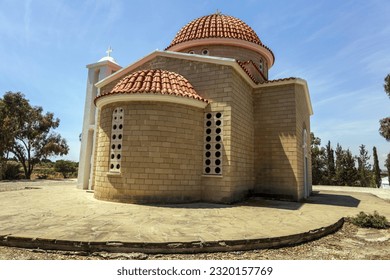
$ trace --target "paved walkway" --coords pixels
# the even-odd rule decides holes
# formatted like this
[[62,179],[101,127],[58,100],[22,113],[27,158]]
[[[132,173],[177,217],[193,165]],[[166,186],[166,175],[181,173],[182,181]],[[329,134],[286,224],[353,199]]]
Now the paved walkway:
[[314,186],[313,189],[315,191],[329,191],[348,192],[369,193],[384,199],[390,200],[390,189],[374,188],[351,187],[339,186],[327,186],[317,185],[319,186]]
[[94,199],[93,194],[76,188],[75,181],[51,184],[38,182],[34,183],[24,182],[25,187],[35,188],[9,191],[10,185],[0,184],[3,190],[0,194],[0,236],[12,236],[43,239],[68,240],[87,242],[170,242],[202,242],[228,240],[241,240],[276,237],[298,234],[334,224],[342,217],[355,215],[361,211],[372,212],[376,210],[390,220],[390,203],[371,194],[354,192],[337,192],[315,188],[318,192],[305,203],[301,203],[256,199],[232,206],[206,203],[199,203],[165,206],[125,204],[101,201]]

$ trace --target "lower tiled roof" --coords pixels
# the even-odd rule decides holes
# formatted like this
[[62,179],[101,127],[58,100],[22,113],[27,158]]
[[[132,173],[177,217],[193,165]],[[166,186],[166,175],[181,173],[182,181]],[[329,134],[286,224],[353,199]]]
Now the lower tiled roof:
[[182,76],[174,72],[158,69],[151,69],[149,70],[141,70],[130,74],[119,81],[110,92],[104,92],[98,96],[95,100],[104,96],[116,94],[157,94],[181,96],[201,101],[208,102],[206,99],[197,94],[190,82]]

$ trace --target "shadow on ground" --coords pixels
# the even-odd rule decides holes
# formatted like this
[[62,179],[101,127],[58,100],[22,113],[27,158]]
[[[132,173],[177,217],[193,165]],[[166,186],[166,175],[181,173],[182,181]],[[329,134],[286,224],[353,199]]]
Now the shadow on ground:
[[229,208],[237,206],[244,206],[259,207],[276,209],[289,210],[298,210],[305,204],[316,204],[321,205],[336,206],[357,208],[361,201],[349,195],[339,194],[329,194],[317,192],[313,192],[311,196],[303,201],[299,202],[286,201],[260,197],[253,197],[243,202],[232,204],[199,203],[167,204],[150,204],[149,206],[153,207],[185,209],[218,209]]
[[306,199],[305,203],[313,204],[317,204],[334,206],[351,207],[356,208],[360,205],[360,200],[353,197],[349,195],[335,194],[323,193],[317,192],[313,192],[312,196],[311,196],[307,199]]
[[265,198],[258,197],[250,199],[242,204],[248,206],[269,208],[287,210],[298,210],[305,204],[316,204],[321,205],[336,206],[357,208],[360,204],[360,200],[353,197],[349,195],[339,194],[326,194],[318,192],[313,192],[313,194],[308,198],[301,202],[296,202],[276,200]]

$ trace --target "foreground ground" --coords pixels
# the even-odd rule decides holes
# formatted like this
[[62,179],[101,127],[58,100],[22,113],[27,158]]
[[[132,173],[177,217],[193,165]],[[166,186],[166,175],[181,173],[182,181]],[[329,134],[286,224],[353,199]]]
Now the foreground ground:
[[125,254],[101,253],[94,253],[89,255],[81,252],[64,252],[54,251],[32,250],[7,247],[0,247],[0,260],[91,260],[114,259],[122,260],[127,259],[170,260],[247,260],[253,259],[288,260],[319,260],[323,259],[336,260],[390,260],[390,229],[383,230],[369,229],[361,229],[347,222],[342,229],[335,233],[318,240],[297,246],[277,249],[258,250],[242,252],[189,254],[171,254],[161,255],[135,253]]

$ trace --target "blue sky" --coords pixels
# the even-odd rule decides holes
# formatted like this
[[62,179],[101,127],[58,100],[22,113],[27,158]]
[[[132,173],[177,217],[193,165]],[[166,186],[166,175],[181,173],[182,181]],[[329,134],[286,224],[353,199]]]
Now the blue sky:
[[213,0],[188,1],[170,0],[117,1],[25,0],[0,0],[0,94],[10,91],[22,91],[33,105],[38,105],[55,114],[62,121],[57,131],[69,141],[70,153],[66,158],[77,161],[79,154],[79,143],[78,136],[81,132],[87,73],[85,65],[96,62],[105,55],[105,51],[110,44],[114,50],[112,55],[121,66],[126,66],[157,49],[164,49],[183,25],[194,19],[217,11],[240,18],[254,29],[264,44],[272,49],[277,60],[270,71],[270,79],[294,76],[307,80],[315,115],[311,119],[312,132],[322,139],[324,146],[329,139],[335,147],[337,141],[345,148],[349,148],[357,155],[359,144],[365,144],[371,154],[373,145],[377,147],[382,165],[390,146],[378,133],[378,120],[390,115],[390,101],[383,90],[383,79],[390,71],[390,1],[386,0],[319,0],[315,1],[307,0]]

